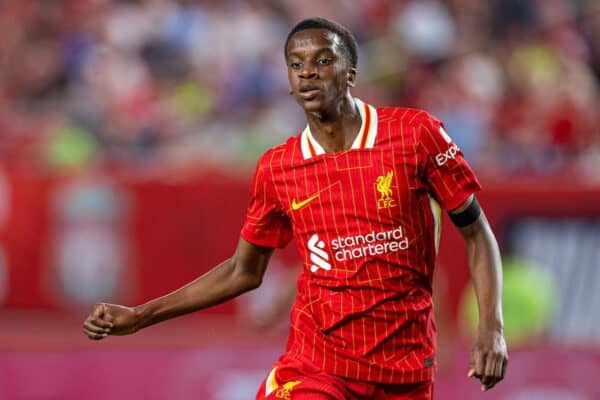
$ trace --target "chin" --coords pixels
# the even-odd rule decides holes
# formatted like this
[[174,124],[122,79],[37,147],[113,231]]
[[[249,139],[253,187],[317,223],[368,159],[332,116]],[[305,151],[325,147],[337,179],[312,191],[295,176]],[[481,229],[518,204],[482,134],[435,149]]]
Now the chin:
[[325,111],[325,105],[318,99],[306,100],[300,99],[298,102],[300,106],[305,112],[310,113],[321,112]]

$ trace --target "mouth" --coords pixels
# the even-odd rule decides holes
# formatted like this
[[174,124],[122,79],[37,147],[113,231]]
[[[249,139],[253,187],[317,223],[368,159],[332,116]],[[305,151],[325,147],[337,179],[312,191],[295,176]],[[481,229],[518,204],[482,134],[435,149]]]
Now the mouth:
[[315,98],[320,92],[320,88],[316,86],[304,86],[306,87],[301,87],[299,91],[299,97],[300,97],[305,100],[311,100]]

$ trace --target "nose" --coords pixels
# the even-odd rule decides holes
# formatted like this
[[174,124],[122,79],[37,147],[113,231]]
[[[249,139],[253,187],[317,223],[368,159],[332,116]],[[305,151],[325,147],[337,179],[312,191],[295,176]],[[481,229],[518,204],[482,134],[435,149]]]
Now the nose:
[[313,78],[317,76],[317,68],[311,63],[305,63],[301,69],[298,76],[304,79],[309,79]]

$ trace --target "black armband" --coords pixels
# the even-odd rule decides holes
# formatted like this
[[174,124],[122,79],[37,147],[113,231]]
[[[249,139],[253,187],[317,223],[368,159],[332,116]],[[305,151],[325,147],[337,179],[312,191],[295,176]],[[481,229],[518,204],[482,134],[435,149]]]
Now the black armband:
[[477,220],[481,214],[481,209],[476,197],[473,197],[471,204],[464,210],[457,214],[449,213],[449,217],[456,226],[461,228],[467,226],[471,224]]

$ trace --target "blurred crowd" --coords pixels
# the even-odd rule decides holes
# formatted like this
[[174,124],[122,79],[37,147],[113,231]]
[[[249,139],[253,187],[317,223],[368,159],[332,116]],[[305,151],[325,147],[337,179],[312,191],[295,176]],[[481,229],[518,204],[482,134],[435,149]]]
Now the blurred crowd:
[[233,170],[251,170],[261,152],[303,129],[303,115],[289,95],[282,47],[289,30],[299,19],[317,15],[333,19],[347,26],[359,40],[359,82],[355,95],[377,105],[395,105],[425,108],[442,120],[469,160],[482,173],[532,176],[563,174],[585,180],[600,182],[600,3],[595,0],[355,0],[351,1],[277,0],[44,0],[3,2],[0,13],[3,36],[0,46],[0,153],[1,161],[48,171],[77,169],[92,165],[138,171],[179,173],[215,164]]

